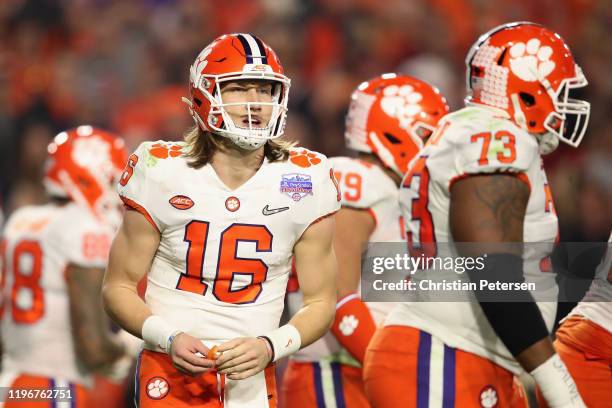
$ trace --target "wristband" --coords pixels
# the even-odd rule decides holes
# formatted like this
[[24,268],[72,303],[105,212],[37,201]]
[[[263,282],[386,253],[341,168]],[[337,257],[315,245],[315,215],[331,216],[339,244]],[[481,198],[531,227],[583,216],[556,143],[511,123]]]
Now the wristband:
[[282,358],[290,355],[299,350],[301,345],[301,336],[297,329],[292,324],[287,324],[261,337],[268,341],[270,343],[272,351],[272,363]]
[[144,321],[141,332],[143,340],[147,343],[156,347],[158,347],[167,352],[170,345],[174,338],[180,331],[166,322],[161,316],[151,315]]
[[542,364],[530,372],[540,389],[550,408],[565,408],[569,407],[582,408],[587,408],[578,391],[577,387],[566,366],[560,358],[558,354],[555,354]]

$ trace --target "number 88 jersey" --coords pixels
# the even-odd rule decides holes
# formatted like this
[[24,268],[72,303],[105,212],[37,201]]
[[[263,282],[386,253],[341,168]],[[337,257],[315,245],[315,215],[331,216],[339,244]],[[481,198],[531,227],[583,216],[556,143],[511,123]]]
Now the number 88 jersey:
[[205,341],[208,345],[243,336],[256,336],[277,328],[281,313],[294,245],[309,225],[339,209],[339,194],[326,157],[304,149],[292,149],[290,158],[284,162],[269,162],[265,159],[256,174],[237,189],[231,190],[220,180],[210,164],[197,169],[188,166],[188,159],[183,153],[187,148],[184,143],[159,142],[143,143],[131,156],[118,188],[119,195],[127,206],[142,213],[160,233],[160,243],[149,272],[145,299],[152,312],[164,318],[177,328]]
[[[546,298],[556,299],[557,291],[553,275],[544,267],[548,262],[541,262],[547,257],[558,234],[558,222],[536,138],[514,124],[504,111],[477,105],[470,105],[443,118],[427,144],[412,161],[400,187],[400,208],[406,224],[408,245],[415,255],[423,253],[427,257],[451,256],[441,244],[452,243],[453,239],[449,224],[450,202],[450,189],[453,183],[471,175],[501,173],[514,175],[529,185],[530,191],[524,222],[523,243],[544,243],[536,247],[527,245],[523,255],[525,280],[536,284],[536,288],[550,288]],[[413,303],[403,303],[393,310],[384,325],[404,325],[416,327],[444,339],[447,345],[465,350],[490,359],[514,372],[521,370],[503,344],[497,338],[479,306],[468,301],[439,303],[427,302],[427,293],[420,291],[415,294],[421,301]],[[457,276],[453,271],[437,270],[412,276],[417,286],[421,278],[454,281]],[[550,331],[554,320],[557,304],[541,302],[538,304]]]

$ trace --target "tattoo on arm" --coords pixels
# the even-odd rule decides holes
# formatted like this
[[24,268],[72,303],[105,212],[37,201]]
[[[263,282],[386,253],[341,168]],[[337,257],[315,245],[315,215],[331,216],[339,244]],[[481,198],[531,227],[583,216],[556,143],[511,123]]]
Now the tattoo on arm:
[[522,242],[524,218],[529,197],[529,187],[515,176],[503,174],[472,175],[451,185],[450,223],[453,237],[456,242],[479,242],[483,243]]
[[483,226],[488,227],[497,226],[501,227],[502,236],[505,241],[511,241],[516,240],[517,234],[516,227],[520,225],[522,234],[522,227],[524,220],[526,205],[529,198],[529,191],[526,185],[516,177],[512,176],[493,176],[491,177],[486,177],[486,182],[478,183],[475,187],[474,191],[475,195],[480,202],[490,209],[494,217],[494,221],[490,220],[483,220]]

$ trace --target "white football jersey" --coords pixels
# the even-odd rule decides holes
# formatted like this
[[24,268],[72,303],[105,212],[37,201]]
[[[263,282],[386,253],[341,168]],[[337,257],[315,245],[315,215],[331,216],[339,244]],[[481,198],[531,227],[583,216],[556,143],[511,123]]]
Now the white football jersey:
[[[160,232],[161,240],[149,271],[145,299],[153,314],[160,316],[178,329],[200,339],[209,348],[234,338],[260,336],[279,327],[294,246],[308,227],[320,219],[336,212],[340,205],[339,191],[326,156],[300,148],[292,149],[291,156],[287,161],[270,163],[266,158],[257,173],[237,189],[231,190],[219,178],[210,163],[197,170],[188,166],[189,159],[181,154],[185,143],[145,142],[130,157],[128,174],[118,186],[119,194],[127,205],[141,212]],[[268,407],[264,372],[240,381],[225,379],[225,406],[231,408]],[[156,345],[144,344],[148,349],[157,350]]]
[[[398,188],[394,181],[378,166],[361,160],[345,157],[329,158],[342,192],[341,206],[368,211],[375,220],[376,226],[370,237],[370,242],[399,242],[404,241],[404,227],[400,212],[398,198]],[[314,361],[324,359],[329,359],[355,365],[358,363],[341,347],[332,333],[328,332],[324,337],[293,355],[292,358],[301,361]],[[368,302],[367,305],[371,312],[376,324],[382,324],[386,316],[396,304],[391,302]],[[290,315],[294,315],[301,308],[302,302],[301,294],[295,286],[295,291],[288,291],[288,305]]]
[[[323,155],[300,148],[293,149],[289,161],[271,163],[266,159],[254,176],[237,189],[231,190],[221,181],[210,163],[197,170],[188,166],[189,159],[181,155],[185,143],[168,143],[160,141],[143,143],[130,158],[131,175],[117,190],[127,205],[142,212],[160,232],[161,240],[150,269],[145,299],[152,312],[162,317],[178,329],[203,340],[207,345],[220,343],[237,337],[262,335],[277,328],[284,305],[284,299],[294,245],[309,226],[318,220],[335,212],[339,207],[338,190],[334,182],[328,160]],[[145,345],[154,350],[155,346]]]
[[[547,299],[556,299],[558,290],[554,282],[554,275],[546,270],[546,259],[558,234],[558,223],[536,138],[515,125],[503,111],[476,105],[466,107],[443,118],[429,141],[411,163],[400,189],[400,206],[407,225],[409,243],[417,248],[420,243],[453,243],[449,222],[450,188],[453,182],[473,174],[502,172],[513,173],[530,185],[530,193],[524,223],[524,243],[546,243],[535,248],[527,246],[523,255],[525,280],[536,284],[536,288],[548,288],[544,294]],[[403,325],[416,327],[442,339],[447,345],[480,355],[516,373],[521,372],[521,368],[494,332],[478,304],[474,301],[471,293],[465,293],[466,302],[430,302],[426,291],[415,291],[415,302],[399,304],[388,317],[384,325]],[[437,270],[432,273],[417,273],[412,278],[418,286],[420,279],[454,280],[458,277],[454,271]],[[537,302],[549,330],[553,327],[556,310],[556,302]],[[449,256],[454,255],[439,253],[435,256]]]
[[[581,315],[612,333],[612,251],[609,244],[608,248],[602,261],[596,271],[595,277],[588,291],[581,302],[570,312],[569,316],[574,315]],[[612,244],[612,233],[608,242]]]
[[87,268],[105,268],[114,231],[98,220],[87,210],[73,203],[61,206],[53,204],[25,207],[15,212],[8,220],[4,232],[4,282],[3,292],[4,306],[2,322],[3,361],[2,365],[3,373],[27,374],[59,378],[87,386],[91,385],[91,378],[78,362],[73,341],[69,307],[69,298],[65,273],[69,264]]

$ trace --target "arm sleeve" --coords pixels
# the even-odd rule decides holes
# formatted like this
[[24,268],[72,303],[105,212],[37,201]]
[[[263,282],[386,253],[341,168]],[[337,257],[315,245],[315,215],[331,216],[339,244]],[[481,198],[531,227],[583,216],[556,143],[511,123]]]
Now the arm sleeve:
[[120,197],[126,206],[131,209],[140,212],[160,233],[163,229],[164,225],[154,210],[156,194],[154,194],[155,188],[152,178],[152,170],[148,164],[151,160],[149,149],[149,143],[145,142],[140,145],[133,154],[131,154],[128,160],[123,177],[117,186],[117,190]]
[[339,210],[341,198],[341,192],[333,171],[330,161],[324,156],[320,154],[322,161],[318,170],[314,175],[313,192],[315,200],[309,212],[308,221],[307,225],[310,225],[324,218],[333,214]]
[[102,269],[106,267],[111,244],[113,237],[113,232],[107,227],[93,220],[76,220],[73,224],[66,226],[65,233],[61,235],[61,249],[65,256],[69,264],[72,264],[87,268],[97,268]]
[[388,192],[375,176],[373,164],[363,163],[357,160],[342,157],[330,159],[335,174],[341,190],[341,206],[350,208],[367,210],[372,208],[378,203],[388,198]]

